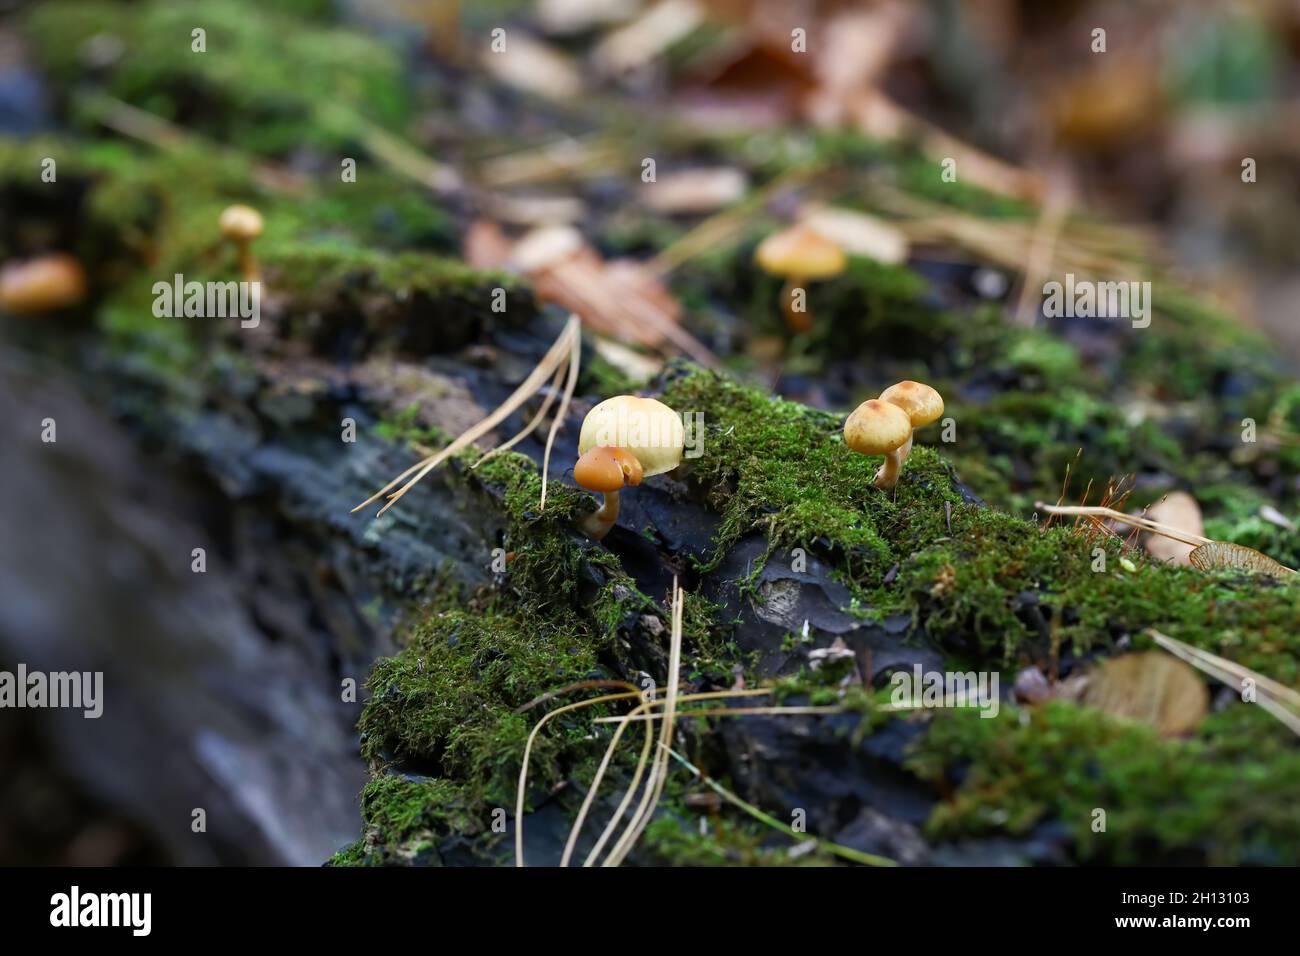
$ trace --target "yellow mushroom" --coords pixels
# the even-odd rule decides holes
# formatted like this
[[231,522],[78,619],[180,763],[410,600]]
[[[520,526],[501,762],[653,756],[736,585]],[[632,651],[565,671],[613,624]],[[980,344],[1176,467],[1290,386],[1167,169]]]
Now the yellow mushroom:
[[219,226],[224,237],[234,242],[239,252],[240,268],[246,281],[258,281],[260,277],[260,270],[251,250],[251,243],[262,234],[264,225],[262,215],[255,209],[247,205],[237,204],[228,207],[220,214]]
[[885,461],[873,482],[877,488],[892,489],[898,481],[900,463],[897,450],[910,438],[912,427],[907,413],[896,405],[876,398],[862,403],[847,418],[844,428],[845,443],[853,451],[867,455],[886,455]]
[[788,326],[795,334],[811,331],[813,323],[812,312],[805,307],[796,311],[794,300],[796,292],[804,287],[809,281],[834,277],[844,271],[848,260],[840,247],[806,225],[797,225],[769,236],[760,243],[755,253],[755,260],[758,266],[770,275],[779,276],[786,280],[781,293],[781,306]]
[[677,412],[657,400],[625,395],[608,399],[595,406],[584,419],[579,439],[579,459],[574,471],[575,480],[583,487],[604,494],[601,509],[578,522],[581,530],[595,540],[601,540],[613,526],[619,510],[618,492],[625,485],[638,485],[642,479],[670,471],[680,463],[684,448],[684,428]]
[[0,271],[0,309],[16,315],[31,315],[56,311],[76,305],[84,299],[87,289],[87,281],[84,269],[78,260],[64,253],[53,253],[31,259],[6,263]]
[[[926,384],[910,380],[904,380],[888,388],[880,394],[880,399],[900,407],[908,414],[913,430],[935,421],[944,413],[944,403],[942,397],[935,389]],[[910,454],[913,438],[909,433],[908,439],[898,451],[898,464],[900,468]]]
[[575,465],[573,478],[582,488],[602,494],[602,506],[596,511],[578,520],[578,526],[587,536],[596,541],[602,540],[617,521],[620,505],[620,491],[626,485],[637,486],[645,475],[637,457],[626,449],[609,446],[597,446],[584,453]]

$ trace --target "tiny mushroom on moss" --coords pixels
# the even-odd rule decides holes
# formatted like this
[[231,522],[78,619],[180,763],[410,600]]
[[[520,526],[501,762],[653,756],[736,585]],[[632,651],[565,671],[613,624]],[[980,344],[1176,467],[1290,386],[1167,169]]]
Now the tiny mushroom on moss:
[[574,480],[585,489],[602,494],[602,504],[598,510],[579,519],[578,526],[590,539],[601,541],[613,526],[618,517],[620,502],[619,492],[626,485],[637,486],[644,476],[643,468],[634,454],[626,449],[610,446],[596,446],[580,456],[574,468]]
[[86,274],[78,259],[63,253],[53,253],[31,259],[6,263],[0,271],[0,309],[15,315],[31,315],[56,311],[78,304],[85,297],[87,286]]
[[680,463],[684,448],[684,428],[677,412],[657,400],[625,395],[608,399],[595,406],[584,419],[579,440],[579,459],[573,472],[578,485],[604,495],[600,509],[579,521],[579,528],[594,540],[602,540],[618,518],[619,492],[624,485],[638,485],[642,479],[670,471]]
[[260,271],[251,250],[252,241],[261,235],[264,227],[263,218],[257,210],[247,205],[237,204],[228,207],[220,214],[219,225],[224,237],[234,242],[239,252],[240,268],[246,281],[259,281]]
[[911,422],[906,412],[898,406],[879,399],[862,402],[847,419],[844,428],[845,443],[853,451],[867,455],[885,454],[886,458],[873,483],[882,489],[893,488],[897,482],[900,464],[897,450],[909,440],[912,429]]
[[795,295],[808,281],[833,277],[842,273],[847,265],[846,256],[840,247],[807,225],[797,225],[769,236],[760,243],[755,253],[755,261],[764,272],[786,279],[781,295],[782,310],[791,332],[800,333],[811,331],[813,322],[812,316],[805,303],[803,308],[795,310]]
[[[895,405],[902,409],[908,414],[913,430],[933,422],[942,415],[945,407],[942,397],[934,388],[926,384],[910,380],[903,380],[881,392],[880,399]],[[898,468],[908,459],[914,438],[909,434],[907,441],[898,449]],[[892,487],[896,477],[889,485],[880,487]]]

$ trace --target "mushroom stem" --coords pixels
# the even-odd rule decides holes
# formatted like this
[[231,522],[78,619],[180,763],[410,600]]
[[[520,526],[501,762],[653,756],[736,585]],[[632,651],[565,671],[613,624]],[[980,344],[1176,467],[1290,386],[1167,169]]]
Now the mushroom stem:
[[873,483],[876,487],[882,490],[889,490],[894,488],[898,482],[903,458],[902,453],[905,447],[910,451],[910,437],[909,441],[899,448],[886,452],[884,462],[878,471]]
[[913,444],[914,431],[908,438],[904,444],[897,449],[896,454],[898,455],[899,469],[905,463],[910,454]]
[[781,292],[781,300],[782,310],[788,327],[792,333],[799,334],[811,331],[813,324],[813,316],[806,306],[806,289],[805,293],[805,308],[797,311],[793,308],[793,302],[795,291],[805,287],[805,280],[798,276],[790,276],[786,281]]
[[251,282],[260,281],[260,270],[257,262],[251,251],[251,240],[238,240],[237,245],[240,268],[246,281]]
[[616,522],[619,513],[620,499],[620,491],[612,491],[602,494],[602,506],[594,512],[579,519],[576,524],[581,531],[594,541],[601,541],[608,533]]

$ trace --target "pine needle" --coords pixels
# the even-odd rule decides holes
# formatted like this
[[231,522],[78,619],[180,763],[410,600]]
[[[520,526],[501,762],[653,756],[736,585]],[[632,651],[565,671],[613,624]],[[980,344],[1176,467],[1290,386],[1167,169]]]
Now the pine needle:
[[1166,635],[1151,627],[1144,632],[1162,648],[1240,693],[1245,689],[1247,680],[1252,683],[1257,693],[1255,702],[1296,734],[1300,736],[1300,693],[1249,668]]
[[[846,713],[842,707],[834,706],[772,706],[770,707],[738,708],[713,708],[693,710],[679,710],[676,715],[677,719],[724,716],[785,715],[829,715]],[[629,723],[651,721],[659,718],[651,713],[625,716],[614,716],[597,718],[592,722],[597,724],[625,722]]]
[[[663,703],[662,698],[642,702],[626,716],[616,719],[619,725],[594,776],[579,812],[572,827],[560,866],[567,866],[573,847],[584,824],[590,808],[623,732],[632,721],[637,720],[651,708]],[[640,760],[624,796],[583,865],[591,866],[610,837],[626,810],[639,785],[649,754],[650,737],[648,732]],[[771,693],[770,688],[756,688],[745,690],[730,690],[681,695],[678,702],[686,702],[766,695]]]
[[684,595],[674,576],[673,589],[674,598],[672,625],[670,636],[670,656],[666,699],[655,759],[640,803],[621,838],[617,841],[602,865],[607,867],[620,865],[648,824],[661,797],[667,774],[668,752],[672,744],[677,704],[677,685],[680,672]]
[[[541,471],[541,486],[539,511],[544,511],[548,482],[550,456],[557,432],[565,417],[579,378],[581,351],[581,341],[580,334],[575,326],[572,338],[568,376],[557,414],[551,425],[545,446]],[[577,321],[576,315],[570,321]]]
[[1256,550],[1229,542],[1221,542],[1140,516],[1130,515],[1108,507],[1098,506],[1069,506],[1051,505],[1040,501],[1035,503],[1035,508],[1050,515],[1068,515],[1089,517],[1093,519],[1105,517],[1193,546],[1192,564],[1200,570],[1219,568],[1237,569],[1277,575],[1281,573],[1298,573]]
[[1128,515],[1112,508],[1101,506],[1069,506],[1051,505],[1040,501],[1035,503],[1035,508],[1051,515],[1063,515],[1105,517],[1117,521],[1194,546],[1211,543],[1211,539],[1140,516]]
[[565,376],[565,367],[559,367],[544,396],[542,404],[534,416],[525,427],[508,441],[486,452],[471,466],[470,471],[475,470],[489,460],[511,449],[521,441],[535,431],[554,402]]
[[[698,779],[725,800],[757,820],[798,840],[807,839],[806,835],[797,832],[791,827],[744,800],[706,775],[686,758],[669,747],[667,752],[679,762]],[[867,865],[889,867],[898,866],[897,862],[889,858],[864,852],[829,841],[813,837],[812,839],[820,849],[851,861]]]
[[[418,462],[353,509],[353,513],[372,504],[387,495],[388,501],[377,514],[382,515],[429,473],[449,458],[488,433],[542,388],[548,378],[560,369],[565,358],[569,358],[569,382],[548,442],[548,448],[568,407],[568,400],[576,383],[581,348],[580,321],[576,315],[571,315],[560,335],[522,384],[492,413],[463,433],[440,451]],[[543,497],[545,492],[546,472],[543,467]]]
[[621,682],[611,682],[631,689],[621,693],[605,695],[568,704],[547,713],[535,724],[527,740],[522,762],[517,788],[515,814],[515,833],[516,867],[524,867],[523,834],[523,807],[526,791],[527,775],[532,746],[537,735],[545,724],[560,714],[606,702],[637,697],[640,693],[632,684]]

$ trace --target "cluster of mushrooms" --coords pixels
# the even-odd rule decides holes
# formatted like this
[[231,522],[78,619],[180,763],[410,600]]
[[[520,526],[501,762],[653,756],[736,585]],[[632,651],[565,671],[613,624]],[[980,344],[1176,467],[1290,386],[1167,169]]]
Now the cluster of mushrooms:
[[[600,508],[578,520],[578,528],[591,539],[601,541],[617,522],[622,488],[639,485],[645,478],[671,471],[681,463],[684,449],[684,428],[676,411],[655,399],[623,395],[605,400],[594,407],[584,419],[579,440],[579,458],[573,470],[577,485],[603,496]],[[863,402],[848,418],[844,427],[845,444],[855,453],[886,456],[874,482],[883,491],[894,488],[913,444],[913,430],[939,419],[945,407],[939,392],[925,384],[906,379],[886,389],[879,398]]]
[[903,464],[911,452],[914,430],[938,419],[944,412],[943,398],[932,386],[910,380],[904,380],[884,390],[878,399],[869,400],[858,406],[846,421],[844,428],[845,443],[852,451],[868,455],[885,454],[885,459],[873,482],[878,489],[887,490],[896,487]]

